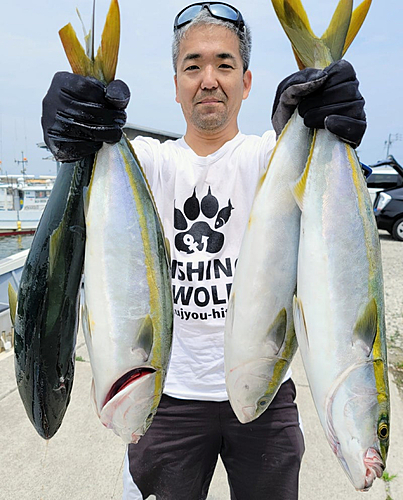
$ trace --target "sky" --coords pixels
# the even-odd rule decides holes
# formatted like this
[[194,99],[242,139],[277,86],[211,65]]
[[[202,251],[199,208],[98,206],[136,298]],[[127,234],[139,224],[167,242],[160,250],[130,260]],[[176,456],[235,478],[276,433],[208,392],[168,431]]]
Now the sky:
[[[49,152],[36,146],[44,140],[40,124],[42,102],[55,71],[70,71],[58,34],[60,28],[71,21],[80,40],[83,41],[82,27],[76,12],[77,7],[88,29],[91,22],[92,0],[22,0],[10,2],[3,1],[0,20],[0,156],[2,173],[20,174],[22,164],[18,163],[23,157],[27,157],[26,174],[47,175],[56,174],[56,163],[52,160]],[[125,81],[131,89],[131,100],[127,110],[129,123],[181,134],[185,133],[185,124],[180,107],[176,102],[171,59],[172,28],[174,16],[192,0],[149,0],[142,2],[131,0],[119,0],[121,13],[121,45],[116,77]],[[358,150],[362,163],[373,164],[387,156],[387,143],[390,137],[389,152],[403,165],[403,40],[402,36],[403,2],[399,0],[373,0],[368,16],[345,58],[353,64],[360,82],[360,90],[365,99],[368,124],[367,132]],[[252,90],[249,97],[243,103],[239,118],[239,127],[243,133],[260,135],[271,127],[270,117],[273,98],[279,82],[297,69],[289,42],[276,17],[270,0],[234,0],[232,4],[240,10],[251,29],[253,42],[250,68],[253,76]],[[302,0],[314,32],[319,36],[326,30],[338,0]],[[95,42],[97,48],[110,0],[97,0],[96,13]],[[354,8],[360,3],[354,0]]]

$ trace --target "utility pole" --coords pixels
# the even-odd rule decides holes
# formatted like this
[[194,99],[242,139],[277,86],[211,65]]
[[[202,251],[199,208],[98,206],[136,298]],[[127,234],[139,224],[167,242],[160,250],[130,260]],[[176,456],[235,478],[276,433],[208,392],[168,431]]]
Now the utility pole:
[[389,134],[388,140],[384,142],[387,148],[386,157],[390,156],[389,155],[389,150],[392,143],[399,140],[402,140],[402,134]]

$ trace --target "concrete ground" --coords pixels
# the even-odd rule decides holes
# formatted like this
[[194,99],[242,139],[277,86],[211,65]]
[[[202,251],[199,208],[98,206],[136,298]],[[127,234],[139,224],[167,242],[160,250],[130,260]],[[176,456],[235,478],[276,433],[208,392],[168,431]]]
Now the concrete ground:
[[[86,349],[81,338],[77,354],[85,361],[77,361],[75,378],[71,401],[62,425],[56,435],[48,442],[39,437],[27,417],[16,388],[12,352],[0,354],[0,455],[1,459],[0,500],[101,500],[120,499],[122,492],[121,476],[125,446],[113,432],[106,429],[99,422],[92,408],[89,395],[91,370]],[[292,366],[298,393],[298,402],[305,432],[306,447],[301,474],[300,489],[300,500],[320,500],[329,498],[333,500],[352,500],[362,498],[366,500],[403,500],[403,401],[399,396],[395,384],[391,381],[391,402],[392,406],[391,441],[387,469],[390,476],[398,475],[389,482],[377,479],[368,493],[359,493],[354,490],[326,441],[314,407],[299,355],[298,354]],[[210,490],[208,500],[229,500],[229,495],[224,469],[219,462]]]

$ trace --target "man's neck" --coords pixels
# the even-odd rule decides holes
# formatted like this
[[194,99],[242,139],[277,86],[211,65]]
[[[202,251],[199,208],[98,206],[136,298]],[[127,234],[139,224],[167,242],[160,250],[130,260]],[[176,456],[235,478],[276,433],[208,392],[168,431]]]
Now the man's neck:
[[204,157],[214,153],[220,149],[223,145],[234,138],[239,132],[237,127],[231,131],[225,130],[211,134],[194,130],[187,130],[184,138],[189,147],[199,156]]

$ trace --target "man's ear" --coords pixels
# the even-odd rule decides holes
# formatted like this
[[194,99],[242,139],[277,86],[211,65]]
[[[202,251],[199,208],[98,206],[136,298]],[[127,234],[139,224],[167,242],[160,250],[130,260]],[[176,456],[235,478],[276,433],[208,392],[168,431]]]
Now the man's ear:
[[178,95],[178,89],[177,76],[175,73],[174,77],[175,89],[176,94],[175,99],[177,103],[181,103],[180,102]]
[[243,78],[244,89],[243,94],[243,100],[245,100],[248,96],[251,89],[252,81],[252,74],[250,70],[248,70],[244,73]]

